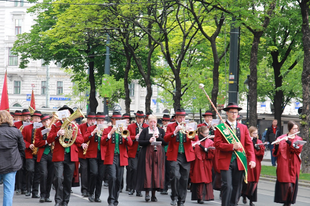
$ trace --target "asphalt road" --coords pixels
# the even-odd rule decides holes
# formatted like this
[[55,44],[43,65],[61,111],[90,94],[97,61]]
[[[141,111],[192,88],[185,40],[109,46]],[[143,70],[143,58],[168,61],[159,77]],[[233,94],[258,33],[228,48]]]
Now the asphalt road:
[[[162,195],[158,193],[156,194],[157,196],[158,202],[145,202],[143,197],[129,196],[128,193],[123,191],[120,195],[119,202],[119,206],[154,206],[163,205],[170,206],[170,200],[169,195]],[[258,185],[258,202],[255,203],[256,206],[270,206],[281,205],[273,202],[274,195],[274,191],[275,183],[272,181],[267,181],[261,180]],[[92,203],[88,201],[88,199],[81,196],[79,187],[74,187],[76,188],[72,188],[73,192],[70,199],[69,205],[74,206],[85,206],[108,205],[106,201],[108,194],[108,189],[105,187],[103,187],[101,198],[102,202],[100,203]],[[54,191],[52,191],[51,198],[53,201],[52,203],[39,203],[39,199],[36,199],[22,195],[14,195],[13,206],[31,206],[40,205],[53,206],[54,204]],[[310,188],[304,187],[299,187],[298,195],[297,199],[296,206],[310,206]],[[211,206],[217,206],[221,204],[218,191],[214,191],[215,199],[214,201],[205,202],[204,205]],[[190,201],[191,193],[188,191],[185,206],[198,206],[197,201]],[[0,189],[0,198],[4,197],[3,196],[3,187],[1,184]],[[239,205],[244,205],[240,199]]]

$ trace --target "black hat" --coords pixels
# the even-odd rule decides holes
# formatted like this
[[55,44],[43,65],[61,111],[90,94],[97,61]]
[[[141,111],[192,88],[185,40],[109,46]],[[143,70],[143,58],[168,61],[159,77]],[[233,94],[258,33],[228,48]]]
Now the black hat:
[[238,115],[237,120],[240,120],[244,117],[242,115]]
[[42,115],[43,114],[39,111],[38,110],[34,111],[34,113],[30,116],[36,116],[41,117]]
[[22,112],[20,110],[16,110],[14,114],[16,116],[22,116]]
[[177,109],[175,113],[175,116],[186,116],[187,115],[184,109]]
[[122,116],[120,112],[115,111],[115,113],[114,111],[111,117],[113,119],[122,119]]
[[11,116],[14,117],[15,113],[14,112],[10,112]]
[[47,114],[42,114],[41,119],[41,121],[44,121],[51,118],[52,117]]
[[95,112],[89,112],[87,116],[86,114],[86,118],[96,118],[96,116]]
[[170,121],[170,116],[168,114],[164,114],[162,120],[163,121]]
[[151,112],[147,112],[146,114],[146,118],[147,117],[153,113]]
[[102,112],[97,112],[96,117],[96,119],[105,119],[106,117],[106,115]]
[[238,106],[236,103],[232,102],[228,104],[226,108],[222,109],[225,111],[229,111],[231,109],[237,109],[239,111],[243,109],[239,107]]
[[125,113],[122,115],[123,119],[131,119],[130,115],[127,113]]
[[212,112],[210,110],[206,111],[203,115],[202,113],[202,116],[213,116]]
[[136,117],[143,118],[146,116],[144,115],[143,111],[136,111],[138,112],[134,113]]
[[72,114],[74,113],[73,109],[69,107],[66,105],[64,105],[64,106],[58,109],[58,111],[65,110],[66,110],[66,109],[70,111],[71,115]]
[[22,115],[31,115],[29,110],[27,109],[23,109],[22,111]]

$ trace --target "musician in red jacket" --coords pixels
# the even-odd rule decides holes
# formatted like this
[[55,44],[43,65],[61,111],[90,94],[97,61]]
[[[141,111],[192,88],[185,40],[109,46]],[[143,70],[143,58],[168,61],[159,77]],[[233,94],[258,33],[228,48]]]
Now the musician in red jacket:
[[[76,141],[70,146],[65,148],[59,143],[59,138],[65,134],[65,130],[62,128],[63,120],[58,120],[52,127],[50,132],[47,138],[47,143],[54,143],[54,147],[52,161],[54,162],[55,170],[55,179],[54,184],[56,193],[55,196],[55,206],[67,206],[70,198],[71,189],[72,185],[72,181],[75,168],[75,162],[78,162],[78,147],[80,147],[83,142],[83,138],[79,130],[73,132],[72,136],[76,134],[77,131]],[[73,114],[73,110],[65,104],[64,106],[57,111],[69,111],[69,113]],[[68,128],[72,126],[68,126]]]
[[109,180],[108,181],[109,193],[108,202],[109,206],[117,206],[119,202],[118,201],[124,169],[124,166],[128,166],[128,156],[126,148],[126,144],[128,147],[132,146],[132,141],[130,137],[124,137],[120,134],[122,131],[117,132],[115,127],[116,121],[122,119],[122,115],[118,112],[114,112],[111,118],[112,126],[110,126],[103,131],[103,137],[101,140],[101,144],[107,147],[104,163],[106,166]]
[[52,157],[51,144],[47,144],[47,135],[50,130],[51,129],[47,127],[50,125],[50,119],[51,117],[47,114],[43,114],[41,118],[41,122],[43,126],[37,129],[35,136],[35,147],[38,147],[37,160],[37,162],[40,162],[40,173],[41,171],[40,178],[40,198],[39,202],[43,203],[44,202],[52,202],[50,198],[50,193],[55,170],[54,168],[54,164],[52,161]]
[[214,129],[216,128],[213,128],[217,125],[212,125],[212,121],[213,117],[211,116],[213,116],[212,112],[208,110],[209,111],[207,111],[203,114],[202,115],[204,118],[204,122],[198,125],[197,128],[204,126],[207,126],[209,130],[210,134],[210,135],[214,135]]
[[[217,125],[215,132],[214,144],[219,153],[218,162],[218,168],[221,172],[222,189],[222,206],[230,206],[237,205],[241,194],[242,183],[244,174],[244,167],[239,159],[242,158],[247,165],[246,160],[248,160],[250,168],[255,168],[256,165],[253,145],[246,125],[241,124],[236,121],[239,112],[242,108],[238,107],[237,103],[229,103],[227,107],[223,109],[226,113],[227,117],[227,122]],[[236,142],[234,143],[227,142],[232,138]],[[234,151],[235,150],[239,151],[238,155],[243,155],[238,157]],[[231,135],[230,130],[235,134],[235,136]],[[224,135],[228,135],[229,139],[227,140]],[[225,128],[227,129],[220,129]]]
[[[178,203],[178,206],[183,206],[185,202],[186,198],[187,189],[187,185],[189,177],[190,167],[190,162],[195,159],[195,154],[191,142],[194,139],[189,139],[187,135],[183,133],[185,129],[179,124],[185,122],[186,113],[184,109],[177,109],[175,114],[176,118],[176,122],[168,125],[168,127],[164,139],[168,144],[167,154],[167,160],[170,161],[171,181],[171,191],[172,189],[171,198],[171,202],[170,204],[174,206]],[[194,140],[198,140],[196,136]]]
[[[130,138],[132,139],[133,145],[130,147],[128,147],[128,183],[129,195],[133,195],[135,191],[134,189],[136,186],[136,182],[137,176],[136,178],[137,171],[138,157],[140,150],[139,144],[138,142],[140,134],[143,129],[144,128],[148,127],[148,125],[144,123],[143,124],[144,120],[145,115],[144,115],[143,111],[137,111],[135,114],[136,123],[133,123],[128,126],[128,129],[130,133]],[[141,191],[136,191],[136,196],[142,196]]]
[[244,184],[242,189],[243,195],[242,193],[243,199],[243,203],[245,204],[247,203],[246,198],[247,197],[250,201],[249,206],[254,206],[253,202],[257,202],[257,186],[259,179],[261,171],[261,162],[263,159],[265,148],[265,147],[261,140],[258,139],[258,131],[256,127],[252,126],[249,129],[249,133],[253,143],[254,148],[255,156],[256,167],[251,169],[250,167],[248,170],[248,184]]
[[88,186],[89,196],[88,198],[90,202],[101,202],[100,198],[103,178],[105,170],[104,162],[106,147],[100,144],[104,127],[105,115],[103,112],[97,112],[96,117],[97,125],[93,125],[88,127],[86,132],[84,135],[84,142],[88,142],[88,146],[85,155],[87,159],[89,167],[89,175],[88,179],[89,181]]
[[[88,140],[82,144],[81,147],[77,148],[79,149],[79,154],[80,170],[79,168],[81,175],[81,192],[83,197],[88,197],[89,174],[88,173],[89,169],[88,168],[88,160],[87,160],[85,155],[83,155],[83,148]],[[89,112],[87,116],[86,115],[87,121],[88,122],[79,125],[79,128],[82,135],[84,139],[84,137],[88,128],[89,127],[95,125],[96,119],[96,114],[93,112]]]
[[33,123],[24,127],[22,131],[22,134],[24,138],[26,149],[25,148],[26,168],[26,179],[27,191],[26,196],[30,196],[32,191],[32,198],[39,198],[38,193],[39,186],[40,180],[40,171],[39,164],[37,161],[37,155],[35,151],[37,148],[34,146],[36,129],[38,129],[34,127],[34,123],[39,123],[41,120],[41,115],[42,115],[40,111],[35,111],[32,115],[32,119]]
[[274,202],[279,203],[284,203],[285,206],[290,206],[291,204],[295,204],[297,195],[298,187],[298,181],[300,172],[301,160],[299,156],[302,150],[303,145],[301,144],[302,138],[295,134],[299,129],[298,125],[292,121],[288,121],[288,134],[285,134],[277,138],[277,140],[283,139],[283,141],[277,142],[273,150],[273,154],[277,159],[277,171],[276,169],[277,177],[275,189],[275,193]]

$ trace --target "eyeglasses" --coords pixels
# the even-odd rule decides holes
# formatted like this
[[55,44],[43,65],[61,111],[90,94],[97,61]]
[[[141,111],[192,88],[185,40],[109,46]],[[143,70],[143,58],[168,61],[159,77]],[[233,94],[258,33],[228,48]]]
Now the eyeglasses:
[[259,134],[257,133],[251,133],[254,134]]
[[229,111],[230,114],[238,114],[238,112],[235,112]]

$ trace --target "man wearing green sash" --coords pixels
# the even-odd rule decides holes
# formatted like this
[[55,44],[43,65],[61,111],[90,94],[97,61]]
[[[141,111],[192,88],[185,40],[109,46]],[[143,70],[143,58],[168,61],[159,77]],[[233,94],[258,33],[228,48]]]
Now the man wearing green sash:
[[249,135],[248,128],[244,125],[236,121],[239,112],[242,108],[238,107],[237,103],[229,103],[227,107],[223,109],[227,115],[227,121],[224,123],[218,125],[215,131],[214,145],[219,152],[218,167],[221,172],[221,177],[222,185],[221,189],[222,193],[222,206],[233,206],[238,204],[239,198],[241,194],[242,184],[243,178],[245,174],[245,180],[247,176],[247,162],[249,162],[249,166],[252,168],[256,167],[254,150],[253,145],[251,139]]

